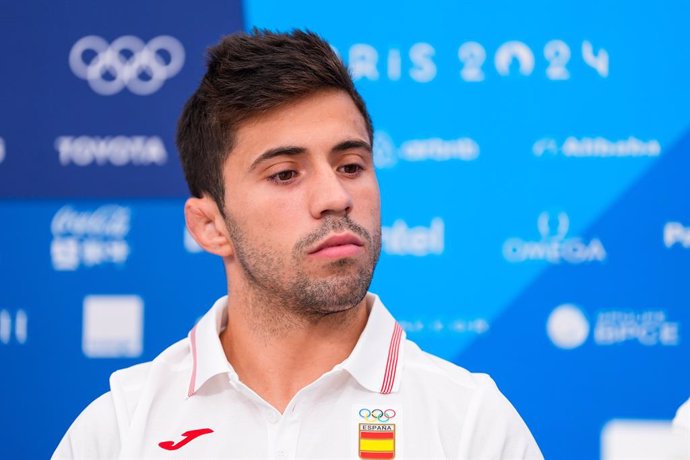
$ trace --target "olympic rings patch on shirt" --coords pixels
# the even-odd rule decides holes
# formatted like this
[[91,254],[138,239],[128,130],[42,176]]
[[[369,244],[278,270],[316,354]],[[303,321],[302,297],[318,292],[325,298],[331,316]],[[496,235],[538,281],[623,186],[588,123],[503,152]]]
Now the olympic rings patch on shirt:
[[386,410],[376,409],[370,410],[366,408],[361,408],[358,415],[366,421],[371,423],[376,422],[385,423],[392,419],[396,416],[396,411],[392,409],[384,409]]

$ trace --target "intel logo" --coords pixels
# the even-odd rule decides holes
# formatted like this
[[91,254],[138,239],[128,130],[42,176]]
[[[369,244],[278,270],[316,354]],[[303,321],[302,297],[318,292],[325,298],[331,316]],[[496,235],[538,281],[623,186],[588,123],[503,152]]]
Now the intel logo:
[[382,244],[384,252],[389,255],[402,256],[418,256],[439,255],[443,254],[445,245],[444,241],[445,225],[443,219],[437,217],[431,220],[430,227],[420,226],[410,227],[406,222],[401,219],[395,221],[392,226],[382,226]]

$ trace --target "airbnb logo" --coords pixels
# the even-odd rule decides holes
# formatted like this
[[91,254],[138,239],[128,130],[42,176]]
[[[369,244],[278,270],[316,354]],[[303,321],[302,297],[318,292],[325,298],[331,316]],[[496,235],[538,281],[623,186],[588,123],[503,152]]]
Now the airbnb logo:
[[179,449],[193,440],[205,434],[213,433],[213,430],[209,428],[190,430],[182,434],[183,439],[176,443],[173,441],[164,441],[159,443],[159,446],[162,448],[170,451]]

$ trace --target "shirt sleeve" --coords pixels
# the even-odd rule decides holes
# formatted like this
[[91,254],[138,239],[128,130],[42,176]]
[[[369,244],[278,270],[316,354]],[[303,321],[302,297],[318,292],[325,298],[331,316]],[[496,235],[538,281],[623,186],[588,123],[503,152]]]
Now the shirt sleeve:
[[673,426],[680,430],[685,430],[690,433],[690,399],[688,399],[677,411],[676,415],[673,421]]
[[111,393],[108,392],[95,400],[82,412],[72,424],[60,442],[51,459],[56,460],[87,459],[113,459],[118,456],[120,448],[120,436],[116,414]]
[[461,437],[460,452],[459,458],[465,460],[543,460],[543,456],[535,440],[525,423],[512,405],[500,392],[491,378],[483,373],[476,376],[482,381],[469,409],[467,423]]

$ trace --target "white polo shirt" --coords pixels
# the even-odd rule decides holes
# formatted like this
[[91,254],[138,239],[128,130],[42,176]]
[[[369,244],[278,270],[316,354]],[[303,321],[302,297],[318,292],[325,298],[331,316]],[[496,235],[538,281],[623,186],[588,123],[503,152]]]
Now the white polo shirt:
[[673,420],[673,426],[680,430],[685,430],[686,434],[690,433],[690,398],[685,403],[681,405],[677,411],[675,418]]
[[220,298],[184,339],[168,348],[151,362],[138,365],[113,373],[110,380],[111,391],[91,403],[70,427],[54,454],[53,459],[147,458],[162,459],[334,458],[459,459],[543,459],[540,451],[524,422],[486,374],[475,374],[422,351],[406,338],[403,330],[375,295],[368,293],[369,319],[350,356],[297,393],[282,414],[242,383],[225,356],[219,337],[227,321],[226,298]]

